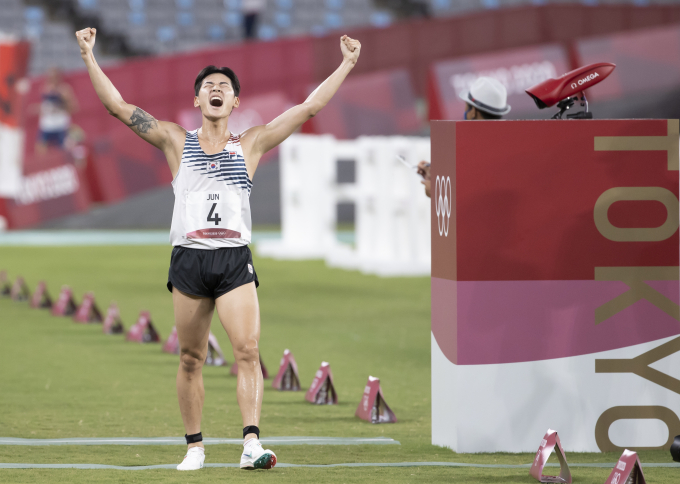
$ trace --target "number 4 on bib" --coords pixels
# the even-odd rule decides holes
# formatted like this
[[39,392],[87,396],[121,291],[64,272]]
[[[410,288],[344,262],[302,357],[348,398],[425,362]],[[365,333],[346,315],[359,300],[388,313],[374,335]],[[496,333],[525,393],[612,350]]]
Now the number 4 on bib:
[[220,218],[218,213],[214,213],[217,203],[213,203],[207,218],[207,221],[212,222],[217,226],[222,219]]
[[226,189],[219,192],[215,191],[189,192],[186,196],[186,210],[184,219],[187,239],[202,239],[219,238],[224,239],[229,238],[236,239],[240,238],[242,225],[241,216],[241,193],[232,190]]

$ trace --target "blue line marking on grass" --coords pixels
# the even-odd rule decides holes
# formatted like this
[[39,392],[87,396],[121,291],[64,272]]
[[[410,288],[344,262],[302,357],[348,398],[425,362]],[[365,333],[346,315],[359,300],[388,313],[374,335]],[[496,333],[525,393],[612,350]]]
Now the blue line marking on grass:
[[141,231],[73,230],[60,231],[38,230],[28,230],[26,231],[12,231],[0,233],[0,245],[5,246],[91,246],[114,245],[169,245],[169,231]]
[[[0,246],[109,246],[142,245],[165,245],[170,246],[168,231],[156,230],[141,231],[107,230],[24,230],[0,232]],[[255,231],[252,235],[252,243],[255,244],[260,241],[264,240],[281,239],[281,233],[277,231]],[[350,244],[354,242],[354,231],[338,231],[337,236],[339,241]]]
[[[184,437],[164,437],[142,438],[131,437],[125,438],[78,438],[44,439],[18,438],[0,437],[0,445],[46,446],[57,445],[187,445]],[[400,445],[400,442],[386,437],[364,438],[324,437],[289,436],[281,437],[264,437],[259,441],[266,445]],[[228,444],[243,445],[243,439],[231,438],[204,438],[203,442],[207,445],[220,444]]]

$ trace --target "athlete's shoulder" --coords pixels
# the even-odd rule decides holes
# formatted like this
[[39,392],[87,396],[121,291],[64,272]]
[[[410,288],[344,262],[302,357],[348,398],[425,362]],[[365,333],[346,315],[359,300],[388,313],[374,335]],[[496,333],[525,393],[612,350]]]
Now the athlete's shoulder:
[[239,141],[242,145],[247,146],[251,146],[265,127],[264,125],[257,125],[259,126],[254,126],[247,129],[238,135],[239,137]]

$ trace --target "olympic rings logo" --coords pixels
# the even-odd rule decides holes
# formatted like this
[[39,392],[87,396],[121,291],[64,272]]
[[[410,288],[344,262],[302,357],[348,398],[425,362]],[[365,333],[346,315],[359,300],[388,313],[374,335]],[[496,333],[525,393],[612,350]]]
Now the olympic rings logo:
[[437,176],[435,182],[435,187],[434,198],[437,218],[438,220],[438,229],[440,235],[448,236],[452,204],[452,189],[450,177]]

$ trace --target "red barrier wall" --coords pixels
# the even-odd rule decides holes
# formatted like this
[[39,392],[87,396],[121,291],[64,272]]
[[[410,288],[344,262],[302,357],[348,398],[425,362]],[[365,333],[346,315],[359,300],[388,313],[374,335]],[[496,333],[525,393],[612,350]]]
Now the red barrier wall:
[[[242,97],[241,111],[249,110],[248,99],[253,99],[253,107],[260,112],[265,123],[276,117],[256,99],[257,94],[277,92],[275,107],[281,107],[281,113],[290,103],[287,98],[304,99],[306,86],[311,82],[311,62],[310,43],[308,39],[294,39],[284,42],[252,44],[166,57],[138,59],[103,69],[127,102],[139,106],[158,119],[179,122],[185,112],[193,106],[193,85],[195,77],[202,68],[209,64],[227,65],[233,68],[239,77]],[[114,202],[132,194],[171,182],[170,172],[161,152],[142,141],[119,121],[108,115],[93,89],[87,72],[78,72],[65,77],[76,92],[81,110],[73,115],[73,122],[85,130],[89,143],[94,149],[94,161],[87,171],[87,179],[92,185],[92,194],[96,201]],[[27,152],[32,152],[37,133],[38,116],[32,116],[26,122]],[[39,103],[43,79],[37,79],[27,97],[27,103]]]
[[58,150],[50,150],[46,154],[39,156],[34,155],[25,160],[23,186],[20,197],[15,200],[5,199],[5,207],[10,228],[26,228],[56,218],[87,210],[90,203],[90,197],[87,185],[67,154]]
[[[614,6],[552,5],[487,11],[459,17],[403,22],[384,29],[367,28],[350,29],[346,32],[362,41],[362,57],[353,74],[407,67],[417,96],[425,96],[429,66],[435,61],[454,57],[536,44],[563,42],[570,50],[572,63],[576,62],[570,42],[578,38],[671,23],[680,22],[680,6]],[[208,64],[227,65],[233,68],[240,79],[244,96],[281,91],[295,103],[305,99],[308,84],[321,82],[337,68],[341,60],[338,32],[321,38],[306,37],[246,44],[164,57],[142,58],[104,69],[127,101],[138,105],[159,119],[175,120],[179,109],[191,107],[193,81],[199,70]],[[85,71],[69,75],[67,79],[77,93],[82,110],[74,116],[74,122],[84,127],[91,141],[95,141],[119,123],[107,115],[96,96]],[[26,124],[29,146],[35,138],[37,119],[34,115]],[[38,102],[40,93],[40,80],[29,93],[28,102]],[[78,52],[74,42],[74,56]]]
[[[403,69],[366,74],[361,74],[349,77],[324,109],[309,122],[313,128],[313,132],[333,134],[336,138],[353,139],[362,135],[390,135],[409,134],[417,132],[422,124],[416,112],[416,100],[408,72]],[[310,93],[317,88],[316,84],[311,84],[308,89]]]
[[[417,96],[425,96],[429,66],[435,61],[485,52],[545,43],[563,43],[573,67],[577,57],[571,43],[578,37],[598,35],[645,27],[667,24],[680,21],[680,6],[614,6],[552,5],[487,11],[466,16],[399,23],[384,29],[367,28],[346,30],[348,34],[362,41],[362,57],[352,75],[406,68]],[[104,69],[127,102],[138,105],[159,119],[178,122],[182,111],[192,106],[194,77],[207,64],[227,65],[233,68],[241,81],[243,98],[242,109],[247,109],[247,97],[279,92],[293,102],[304,101],[309,85],[318,84],[334,71],[341,61],[338,32],[322,38],[287,38],[272,42],[251,43],[170,56],[137,59]],[[95,158],[87,173],[95,200],[113,201],[169,181],[170,174],[160,153],[141,142],[118,121],[108,115],[96,96],[86,72],[82,71],[66,76],[77,95],[81,108],[72,120],[85,130]],[[25,121],[27,152],[32,153],[37,131],[37,115]],[[27,103],[40,102],[41,79],[36,79],[27,96]],[[309,123],[302,128],[307,132],[325,128]],[[79,51],[74,41],[73,55]]]
[[[382,29],[368,28],[347,30],[348,34],[362,41],[362,57],[352,75],[406,67],[411,77],[417,96],[425,96],[429,66],[437,60],[523,46],[561,42],[569,48],[572,63],[577,62],[570,43],[577,38],[680,22],[680,6],[614,6],[552,5],[487,11],[459,17],[405,22]],[[321,38],[306,37],[244,44],[171,56],[138,59],[104,69],[126,100],[141,107],[159,119],[175,120],[178,110],[191,106],[193,81],[199,70],[208,64],[227,65],[233,68],[241,81],[243,96],[281,91],[295,103],[305,99],[308,84],[321,82],[338,67],[341,59],[338,32]],[[107,115],[96,96],[85,71],[68,75],[68,81],[75,88],[82,110],[74,116],[74,122],[84,127],[92,140],[106,133],[119,122]],[[36,116],[27,121],[29,145],[35,139]],[[31,89],[28,102],[38,102],[40,82]],[[74,42],[74,55],[78,54]]]

